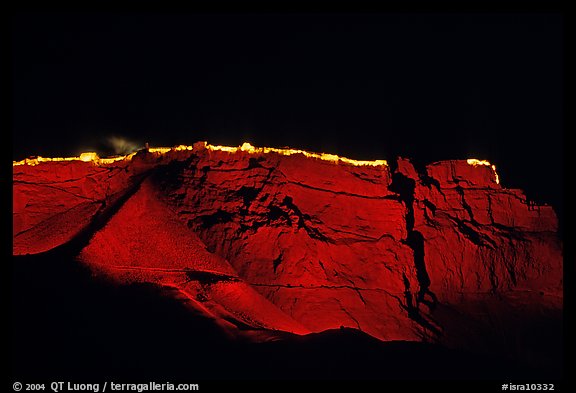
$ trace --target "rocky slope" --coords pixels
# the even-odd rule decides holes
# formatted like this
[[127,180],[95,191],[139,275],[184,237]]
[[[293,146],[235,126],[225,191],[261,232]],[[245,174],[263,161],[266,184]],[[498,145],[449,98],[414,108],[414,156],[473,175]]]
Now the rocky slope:
[[[557,234],[557,219],[552,207],[530,204],[521,191],[502,188],[493,165],[479,160],[445,161],[431,164],[418,171],[406,158],[393,163],[356,161],[292,150],[215,147],[199,142],[192,147],[173,149],[150,149],[116,161],[32,161],[16,163],[13,168],[14,255],[38,254],[73,244],[79,260],[97,272],[121,282],[149,282],[178,290],[188,306],[214,320],[233,337],[268,337],[261,333],[278,331],[304,334],[342,327],[356,328],[381,340],[435,341],[465,347],[485,345],[474,337],[505,330],[537,315],[559,315],[562,305],[562,245]],[[531,341],[530,334],[521,339]]]

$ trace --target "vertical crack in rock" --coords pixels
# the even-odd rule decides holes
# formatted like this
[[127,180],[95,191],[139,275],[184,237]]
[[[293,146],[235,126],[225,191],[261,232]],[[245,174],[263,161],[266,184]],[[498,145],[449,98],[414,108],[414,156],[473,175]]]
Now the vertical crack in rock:
[[476,223],[476,220],[475,220],[473,211],[471,207],[467,202],[464,195],[464,191],[462,187],[458,184],[455,189],[458,194],[460,195],[461,203],[464,208],[468,214],[469,218],[472,223]]
[[440,334],[439,329],[435,327],[424,318],[420,312],[420,303],[425,304],[432,311],[436,305],[437,301],[436,295],[429,290],[431,282],[426,268],[424,242],[424,238],[420,232],[414,229],[415,218],[414,217],[414,197],[416,181],[400,173],[396,172],[393,176],[389,189],[399,195],[399,199],[405,204],[406,210],[406,223],[407,237],[403,242],[412,249],[414,265],[419,286],[416,300],[412,299],[412,293],[410,290],[410,283],[406,275],[402,275],[405,288],[406,309],[410,318],[436,334]]
[[349,317],[355,324],[358,330],[362,331],[362,329],[359,322],[350,311],[347,310],[338,299],[335,299],[337,302],[339,306],[341,311]]
[[277,258],[274,259],[273,264],[273,269],[275,274],[277,273],[277,269],[278,267],[282,262],[283,255],[283,251],[281,251]]
[[[433,339],[442,335],[441,329],[426,318],[423,313],[420,312],[418,305],[418,300],[415,304],[410,286],[410,283],[407,277],[403,274],[403,281],[405,288],[405,304],[401,303],[401,307],[408,313],[409,318],[416,322],[426,330],[430,332],[434,335]],[[420,296],[420,293],[417,295]]]

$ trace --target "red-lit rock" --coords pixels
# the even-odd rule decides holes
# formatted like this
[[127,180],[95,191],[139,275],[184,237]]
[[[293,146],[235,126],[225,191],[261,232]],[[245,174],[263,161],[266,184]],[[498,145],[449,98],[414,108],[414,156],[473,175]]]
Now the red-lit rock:
[[[429,165],[423,173],[418,173],[408,160],[399,159],[393,174],[385,165],[356,165],[307,157],[301,154],[284,155],[277,152],[223,151],[196,144],[192,150],[174,150],[163,154],[141,153],[134,158],[105,166],[73,161],[14,167],[14,255],[40,253],[66,243],[92,223],[105,220],[106,212],[113,213],[102,228],[98,227],[87,245],[78,251],[79,259],[96,270],[123,282],[150,282],[179,289],[190,306],[217,320],[224,327],[245,326],[305,334],[343,326],[360,329],[382,340],[450,339],[442,336],[443,322],[435,312],[435,305],[456,305],[483,294],[501,299],[526,293],[545,293],[547,307],[560,307],[562,278],[562,248],[556,232],[558,222],[551,207],[530,205],[520,191],[501,188],[492,166],[484,164],[473,165],[465,161],[445,161]],[[119,211],[105,209],[118,205]]]
[[397,172],[414,182],[413,196],[414,231],[422,235],[423,258],[430,280],[430,290],[445,300],[462,292],[505,292],[513,290],[525,290],[542,291],[560,295],[562,286],[562,250],[557,234],[557,218],[551,206],[537,206],[528,202],[521,191],[504,189],[492,179],[490,166],[470,166],[464,161],[448,161],[428,165],[426,173],[419,176],[407,160],[402,160]]
[[91,224],[97,215],[105,212],[142,179],[163,157],[141,151],[130,160],[126,159],[106,165],[96,165],[92,162],[77,161],[65,161],[43,162],[37,165],[13,165],[13,255],[35,254],[51,250],[68,242]]
[[123,282],[151,282],[178,289],[184,294],[188,304],[227,328],[234,327],[229,321],[233,321],[237,325],[247,325],[259,328],[287,331],[302,334],[310,332],[278,309],[239,277],[234,270],[223,258],[206,251],[206,247],[196,235],[162,201],[150,179],[146,179],[135,194],[128,199],[102,230],[98,231],[80,254],[79,258],[95,270],[103,272]]

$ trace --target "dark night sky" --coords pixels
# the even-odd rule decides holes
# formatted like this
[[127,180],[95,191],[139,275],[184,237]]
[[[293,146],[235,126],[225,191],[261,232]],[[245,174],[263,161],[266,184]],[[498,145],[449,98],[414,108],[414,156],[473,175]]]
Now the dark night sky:
[[411,157],[423,163],[444,159],[476,157],[496,163],[504,186],[524,188],[532,198],[562,207],[563,127],[563,28],[561,15],[531,13],[511,14],[271,14],[63,13],[17,14],[12,20],[13,102],[13,157],[18,160],[30,155],[74,155],[81,151],[97,149],[104,154],[106,138],[112,135],[158,146],[192,143],[203,139],[215,144],[238,145],[247,140],[255,145],[286,146],[333,153],[360,159]]

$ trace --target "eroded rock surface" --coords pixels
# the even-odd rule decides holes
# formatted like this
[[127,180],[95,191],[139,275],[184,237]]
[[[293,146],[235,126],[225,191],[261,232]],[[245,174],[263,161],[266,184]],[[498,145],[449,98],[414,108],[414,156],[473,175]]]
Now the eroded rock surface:
[[132,158],[108,164],[76,161],[14,166],[14,255],[43,253],[67,244],[82,233],[88,233],[86,243],[80,243],[77,256],[94,270],[122,282],[150,282],[180,290],[183,300],[230,331],[282,331],[303,334],[346,326],[361,330],[381,340],[431,340],[469,346],[456,336],[465,334],[450,323],[453,313],[478,316],[478,301],[486,315],[499,316],[509,308],[559,310],[562,302],[562,246],[557,234],[557,219],[551,207],[530,204],[521,191],[502,188],[493,167],[482,162],[448,161],[433,163],[418,172],[406,158],[389,165],[355,165],[351,162],[273,151],[246,151],[242,149],[212,149],[201,142],[188,149],[155,152],[141,151]]

